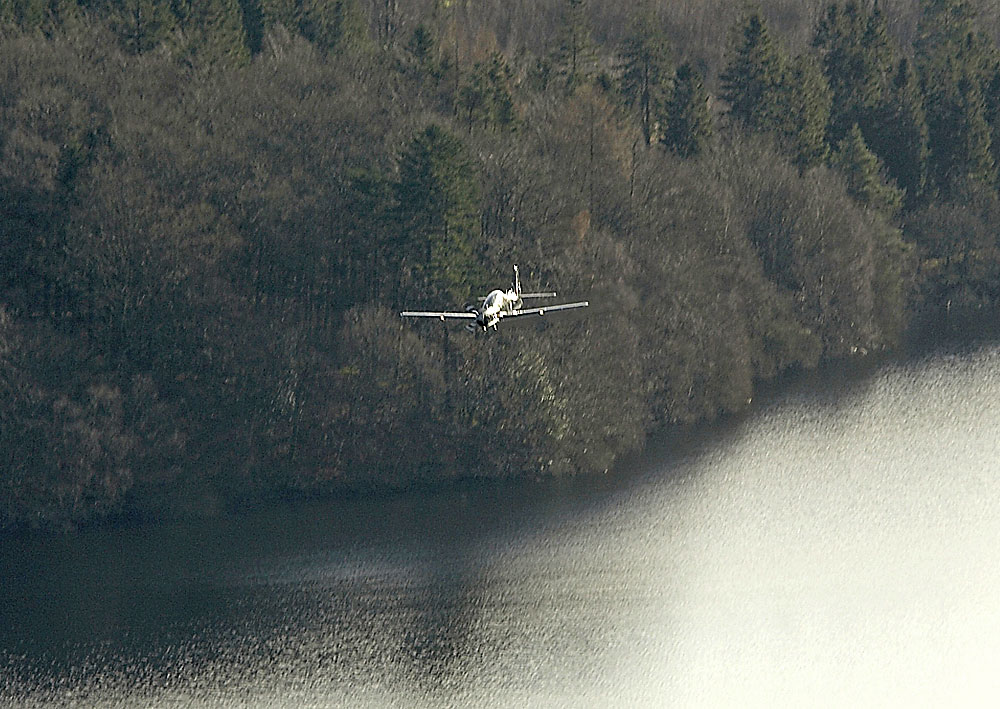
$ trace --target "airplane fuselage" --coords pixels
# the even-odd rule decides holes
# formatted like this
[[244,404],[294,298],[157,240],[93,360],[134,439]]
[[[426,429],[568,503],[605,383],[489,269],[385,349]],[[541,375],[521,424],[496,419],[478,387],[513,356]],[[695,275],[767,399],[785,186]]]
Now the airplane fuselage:
[[501,318],[519,307],[521,303],[521,298],[513,289],[503,290],[497,289],[490,292],[484,300],[477,317],[477,324],[484,329],[496,328]]

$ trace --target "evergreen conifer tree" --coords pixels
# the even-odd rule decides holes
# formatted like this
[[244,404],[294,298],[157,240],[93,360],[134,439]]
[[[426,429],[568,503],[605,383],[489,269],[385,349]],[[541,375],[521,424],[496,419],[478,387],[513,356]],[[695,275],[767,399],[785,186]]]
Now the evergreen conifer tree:
[[711,120],[708,105],[709,98],[704,88],[701,78],[688,61],[678,68],[665,112],[666,125],[660,142],[683,157],[692,157],[702,152],[706,147],[712,133]]
[[963,77],[958,84],[957,89],[959,116],[963,118],[961,135],[962,143],[961,147],[966,157],[965,169],[959,175],[960,180],[969,180],[990,185],[995,184],[997,172],[993,157],[991,141],[991,129],[987,120],[988,105],[980,86],[980,82],[975,77]]
[[406,46],[407,51],[413,56],[419,66],[427,70],[433,62],[436,42],[432,29],[427,25],[421,22],[414,30]]
[[299,16],[298,27],[302,35],[324,50],[335,52],[356,51],[368,42],[367,22],[361,13],[356,0],[308,0],[302,4]]
[[170,4],[175,16],[180,24],[185,26],[196,18],[196,14],[198,9],[198,4],[196,0],[171,0]]
[[514,101],[509,86],[511,72],[502,53],[496,52],[486,61],[477,62],[460,87],[457,98],[457,104],[464,114],[470,131],[478,120],[485,129],[491,125],[505,128],[512,127],[515,121]]
[[875,120],[870,139],[870,147],[882,160],[890,176],[905,192],[905,198],[908,208],[914,206],[924,193],[927,179],[928,143],[928,131],[922,93],[915,74],[907,58],[903,57],[900,61],[883,99],[875,113]]
[[639,112],[644,139],[648,146],[655,138],[655,127],[659,119],[669,88],[669,49],[665,34],[656,28],[656,23],[653,17],[644,14],[635,20],[621,50],[622,68],[621,91],[627,103]]
[[799,168],[811,167],[822,163],[827,157],[829,152],[826,140],[826,131],[830,116],[832,97],[819,65],[811,55],[803,54],[788,64],[782,74],[779,93],[780,103],[778,130],[780,137]]
[[1000,170],[1000,61],[996,61],[986,77],[984,94],[987,124],[990,126],[991,152],[995,166]]
[[935,55],[944,44],[960,44],[967,36],[976,34],[976,12],[970,0],[921,0],[921,13],[917,28],[917,38],[913,45],[917,56],[930,57]]
[[860,203],[889,215],[895,214],[901,206],[903,194],[901,190],[885,178],[882,164],[878,157],[868,149],[859,127],[855,124],[838,145],[837,151],[831,157],[831,163],[841,171],[847,182],[848,193]]
[[169,0],[121,0],[113,5],[110,11],[112,25],[124,48],[132,54],[142,54],[160,45],[176,29],[177,20],[172,10]]
[[514,101],[510,86],[513,78],[513,73],[503,54],[495,51],[488,62],[486,72],[490,93],[491,114],[490,121],[501,128],[513,128],[516,122],[516,115]]
[[780,110],[778,98],[778,88],[784,61],[779,47],[772,41],[764,19],[759,11],[753,11],[740,20],[735,27],[732,36],[727,66],[721,75],[722,88],[721,97],[729,103],[729,114],[737,124],[751,131],[771,130],[778,124]]
[[987,120],[988,106],[980,85],[982,74],[981,65],[966,49],[970,48],[968,44],[956,47],[953,43],[948,42],[938,47],[938,53],[923,64],[923,83],[927,87],[926,106],[929,141],[929,175],[932,185],[942,198],[948,199],[957,195],[968,181],[992,184],[996,178],[996,169],[991,149],[991,129]]
[[398,181],[396,185],[397,220],[400,236],[396,251],[403,261],[401,267],[411,269],[415,276],[445,297],[457,302],[465,301],[470,295],[469,285],[474,269],[474,252],[479,233],[481,189],[477,170],[467,149],[460,139],[438,125],[431,125],[415,137],[401,157]]
[[475,122],[481,121],[485,126],[489,121],[493,111],[492,102],[492,94],[490,88],[486,65],[481,62],[477,62],[470,73],[466,75],[457,95],[457,104],[465,116],[470,133]]
[[816,28],[813,43],[822,56],[823,68],[833,99],[827,142],[835,146],[856,123],[865,135],[870,135],[875,109],[881,100],[894,62],[894,48],[888,34],[886,23],[876,4],[870,11],[856,0],[850,0],[842,7],[832,2]]
[[247,46],[251,54],[255,55],[260,52],[265,31],[264,18],[260,0],[239,0],[245,33],[247,38]]
[[563,0],[563,9],[559,32],[559,37],[554,57],[554,63],[560,73],[565,79],[567,88],[571,90],[591,77],[596,70],[593,44],[586,0]]

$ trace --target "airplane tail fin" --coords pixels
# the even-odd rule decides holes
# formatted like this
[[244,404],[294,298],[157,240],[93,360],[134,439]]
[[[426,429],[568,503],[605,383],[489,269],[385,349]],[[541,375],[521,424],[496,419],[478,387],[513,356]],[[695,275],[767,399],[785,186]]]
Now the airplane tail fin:
[[521,278],[520,273],[517,269],[517,266],[514,266],[514,295],[516,295],[518,300],[521,300],[525,298],[556,298],[556,291],[546,291],[539,293],[521,293]]
[[514,271],[514,291],[518,299],[556,297],[556,292],[552,291],[548,292],[541,292],[523,293],[520,284],[518,267],[516,265],[513,267]]

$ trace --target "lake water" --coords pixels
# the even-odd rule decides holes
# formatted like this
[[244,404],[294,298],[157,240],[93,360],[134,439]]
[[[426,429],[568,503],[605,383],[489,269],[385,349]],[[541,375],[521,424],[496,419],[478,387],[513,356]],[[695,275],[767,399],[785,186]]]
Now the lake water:
[[1000,347],[987,346],[881,366],[866,373],[817,373],[800,379],[738,419],[674,442],[672,455],[649,453],[626,473],[578,480],[497,484],[369,501],[354,500],[286,507],[239,519],[3,541],[0,561],[0,705],[60,707],[497,707],[996,706],[1000,687]]

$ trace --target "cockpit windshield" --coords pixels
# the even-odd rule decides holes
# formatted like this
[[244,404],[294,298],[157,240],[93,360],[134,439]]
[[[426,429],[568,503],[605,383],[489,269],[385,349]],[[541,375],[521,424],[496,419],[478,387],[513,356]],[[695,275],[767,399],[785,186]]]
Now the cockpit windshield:
[[484,310],[499,307],[503,301],[503,292],[499,290],[494,290],[488,294],[484,302]]

